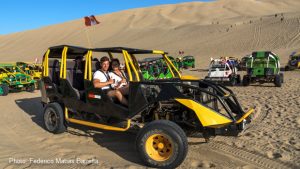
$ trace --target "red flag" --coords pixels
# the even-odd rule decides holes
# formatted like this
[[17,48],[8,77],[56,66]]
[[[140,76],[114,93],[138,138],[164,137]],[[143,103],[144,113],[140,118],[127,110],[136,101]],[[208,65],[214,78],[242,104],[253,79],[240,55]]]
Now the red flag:
[[94,15],[90,15],[92,16],[85,16],[84,18],[86,27],[87,26],[91,26],[96,25],[100,23],[96,18]]

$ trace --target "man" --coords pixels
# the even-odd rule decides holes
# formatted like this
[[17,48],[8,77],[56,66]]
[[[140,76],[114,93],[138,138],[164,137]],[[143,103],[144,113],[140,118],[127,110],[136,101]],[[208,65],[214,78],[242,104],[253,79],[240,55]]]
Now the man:
[[128,102],[127,100],[119,90],[114,90],[111,86],[114,82],[114,80],[110,78],[108,71],[110,63],[109,62],[109,58],[105,56],[100,59],[100,61],[101,69],[96,71],[93,76],[93,84],[95,88],[100,88],[110,97],[116,97],[119,101],[121,103],[126,106],[128,106]]

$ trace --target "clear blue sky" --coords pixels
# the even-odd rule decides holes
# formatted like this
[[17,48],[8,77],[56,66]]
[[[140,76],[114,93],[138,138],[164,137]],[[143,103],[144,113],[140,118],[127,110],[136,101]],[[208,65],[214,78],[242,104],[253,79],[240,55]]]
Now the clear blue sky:
[[172,4],[185,2],[198,1],[212,1],[210,0],[0,0],[0,34],[7,34],[22,31],[39,28],[45,26],[53,24],[61,23],[67,21],[81,18],[85,16],[93,15],[97,15],[109,13],[134,8],[146,7],[159,5],[164,4]]

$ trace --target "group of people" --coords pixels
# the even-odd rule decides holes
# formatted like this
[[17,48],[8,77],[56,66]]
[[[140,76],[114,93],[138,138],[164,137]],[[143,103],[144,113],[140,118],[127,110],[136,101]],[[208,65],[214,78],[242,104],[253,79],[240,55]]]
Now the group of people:
[[[117,98],[120,103],[126,106],[128,106],[128,101],[124,95],[128,95],[129,89],[129,87],[126,75],[124,73],[120,68],[120,63],[118,59],[113,59],[112,58],[111,63],[108,57],[105,56],[100,59],[100,62],[101,68],[94,73],[93,78],[93,84],[95,88],[101,88],[108,96],[113,98]],[[109,71],[110,67],[110,63],[111,64],[112,71]]]

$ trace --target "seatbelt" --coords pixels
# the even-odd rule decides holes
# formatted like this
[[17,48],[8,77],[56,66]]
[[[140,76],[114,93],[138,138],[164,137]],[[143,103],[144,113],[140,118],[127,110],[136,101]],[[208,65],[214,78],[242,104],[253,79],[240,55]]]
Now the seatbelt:
[[122,76],[126,79],[126,82],[128,82],[128,79],[123,71],[121,71]]
[[[101,70],[99,70],[100,72],[104,74],[107,80],[107,83],[110,79],[109,75]],[[111,85],[109,85],[110,89],[113,89]]]
[[124,73],[125,72],[120,71],[122,75],[123,76],[121,76],[114,72],[111,73],[113,73],[117,76],[121,78],[121,79],[125,78],[126,80],[126,84],[128,81],[128,80]]

